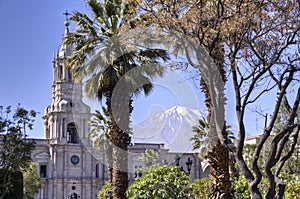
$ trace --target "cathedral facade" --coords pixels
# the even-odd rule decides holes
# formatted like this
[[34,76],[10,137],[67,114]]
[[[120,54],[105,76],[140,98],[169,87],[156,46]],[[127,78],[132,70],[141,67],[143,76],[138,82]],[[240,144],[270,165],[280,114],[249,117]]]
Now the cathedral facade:
[[[89,121],[91,117],[91,112],[90,107],[83,102],[82,85],[73,82],[72,75],[64,66],[64,62],[67,57],[71,55],[71,47],[62,44],[59,52],[53,57],[53,66],[52,102],[46,109],[43,117],[44,121],[44,139],[33,139],[36,143],[36,147],[32,154],[32,159],[35,163],[42,178],[42,186],[35,199],[63,199],[67,198],[74,199],[97,199],[97,193],[108,178],[108,170],[106,166],[105,153],[98,152],[94,152],[91,146],[91,142],[88,137],[89,127]],[[206,175],[202,168],[201,163],[196,153],[170,153],[168,149],[164,149],[164,144],[140,143],[134,143],[129,147],[128,160],[129,176],[128,174],[129,183],[143,174],[137,173],[136,168],[146,166],[138,160],[144,150],[150,148],[158,152],[160,161],[166,164],[171,164],[179,166],[183,165],[181,169],[186,170],[191,179],[202,177]],[[65,34],[68,34],[68,22],[66,22]],[[187,164],[190,163],[190,168],[186,169]]]

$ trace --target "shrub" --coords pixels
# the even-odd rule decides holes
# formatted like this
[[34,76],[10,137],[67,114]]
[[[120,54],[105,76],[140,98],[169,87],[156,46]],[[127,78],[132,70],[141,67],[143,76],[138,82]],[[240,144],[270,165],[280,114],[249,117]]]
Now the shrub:
[[286,186],[285,197],[287,199],[300,199],[300,182],[298,181],[293,181],[289,182]]
[[213,184],[211,179],[209,178],[202,178],[200,179],[196,179],[192,185],[192,191],[195,197],[195,199],[200,199],[209,198],[212,194],[213,188]]
[[128,199],[185,199],[189,197],[191,189],[189,179],[184,172],[178,170],[178,167],[165,165],[166,166],[154,166],[150,167],[146,170],[145,175],[136,179],[129,187],[126,192]]
[[111,199],[113,198],[112,193],[112,186],[110,182],[108,181],[106,181],[104,185],[103,185],[101,190],[98,193],[98,199]]

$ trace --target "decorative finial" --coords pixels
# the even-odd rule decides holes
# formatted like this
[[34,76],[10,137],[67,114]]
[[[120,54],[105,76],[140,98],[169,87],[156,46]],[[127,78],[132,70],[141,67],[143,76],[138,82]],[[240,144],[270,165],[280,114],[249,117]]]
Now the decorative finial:
[[62,14],[66,16],[65,26],[68,27],[69,25],[69,16],[71,15],[68,11],[67,9],[65,13]]

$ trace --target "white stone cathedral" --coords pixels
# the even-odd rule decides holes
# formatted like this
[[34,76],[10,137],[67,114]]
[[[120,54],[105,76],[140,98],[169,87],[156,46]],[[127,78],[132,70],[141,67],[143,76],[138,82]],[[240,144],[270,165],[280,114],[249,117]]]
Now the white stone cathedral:
[[[104,159],[104,153],[96,156],[91,153],[89,140],[87,134],[89,130],[89,120],[91,117],[90,107],[83,102],[82,84],[75,84],[72,79],[72,75],[64,66],[64,62],[67,57],[71,55],[71,48],[63,44],[58,53],[54,56],[53,63],[52,103],[46,108],[44,118],[44,139],[33,139],[36,143],[36,147],[32,154],[32,160],[36,163],[38,171],[42,177],[42,186],[35,198],[38,199],[97,199],[97,193],[108,178],[107,169]],[[129,148],[128,163],[128,167],[130,171],[128,176],[129,182],[143,174],[134,172],[136,168],[146,166],[137,159],[146,148],[151,148],[158,152],[161,160],[167,164],[174,164],[174,158],[178,157],[176,153],[172,153],[164,148],[164,144],[136,143]],[[200,161],[195,153],[180,153],[182,162],[185,167],[185,160],[193,161],[189,173],[191,179],[198,178],[207,175],[203,170]],[[65,34],[68,34],[68,22],[66,22]]]

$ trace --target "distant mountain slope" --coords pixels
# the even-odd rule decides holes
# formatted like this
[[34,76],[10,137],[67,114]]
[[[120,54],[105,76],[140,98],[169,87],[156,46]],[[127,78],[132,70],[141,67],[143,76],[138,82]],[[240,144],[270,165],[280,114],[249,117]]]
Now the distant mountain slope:
[[198,120],[207,115],[205,111],[202,111],[198,109],[193,109],[179,106],[175,106],[163,112],[158,113],[138,124],[133,127],[132,143],[164,143],[166,148],[173,152],[184,152],[191,151],[191,143],[190,139],[193,134],[192,127],[198,124]]

